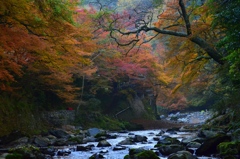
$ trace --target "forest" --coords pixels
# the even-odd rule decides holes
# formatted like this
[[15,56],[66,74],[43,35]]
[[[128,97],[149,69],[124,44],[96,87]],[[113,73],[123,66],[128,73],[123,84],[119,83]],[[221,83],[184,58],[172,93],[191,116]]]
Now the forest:
[[[0,118],[1,136],[16,130],[26,133],[33,134],[37,133],[48,126],[41,120],[41,113],[59,110],[73,110],[77,115],[75,123],[85,127],[94,126],[94,123],[107,122],[120,127],[126,123],[117,123],[119,119],[133,120],[124,116],[124,111],[130,108],[135,111],[137,119],[146,118],[154,120],[163,113],[198,110],[212,109],[220,114],[231,111],[235,126],[240,126],[240,119],[238,114],[240,106],[240,8],[240,0],[105,0],[0,0]],[[108,124],[102,124],[102,128],[108,128]]]

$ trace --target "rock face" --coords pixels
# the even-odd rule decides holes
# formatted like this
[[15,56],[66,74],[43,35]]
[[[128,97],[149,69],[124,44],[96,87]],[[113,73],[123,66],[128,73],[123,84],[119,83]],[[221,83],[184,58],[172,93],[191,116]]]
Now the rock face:
[[56,111],[44,112],[42,115],[42,119],[50,125],[53,125],[55,127],[61,127],[63,125],[73,124],[75,119],[75,111],[73,110],[58,110],[60,111]]
[[134,99],[128,101],[130,105],[129,109],[126,109],[126,111],[117,114],[117,118],[128,121],[130,121],[134,119],[138,119],[145,115],[146,114],[148,114],[140,97],[136,96],[135,95]]

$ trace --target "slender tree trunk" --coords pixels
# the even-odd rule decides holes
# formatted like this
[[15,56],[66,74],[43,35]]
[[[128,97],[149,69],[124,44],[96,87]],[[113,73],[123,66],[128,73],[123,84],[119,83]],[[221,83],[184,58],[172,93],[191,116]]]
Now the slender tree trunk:
[[152,106],[154,113],[155,118],[158,119],[157,105],[156,103],[157,99],[157,95],[154,95],[152,101]]
[[79,111],[79,109],[81,105],[84,91],[84,83],[85,77],[83,74],[82,79],[82,84],[81,97],[79,103],[77,107],[77,109],[76,113],[80,112]]

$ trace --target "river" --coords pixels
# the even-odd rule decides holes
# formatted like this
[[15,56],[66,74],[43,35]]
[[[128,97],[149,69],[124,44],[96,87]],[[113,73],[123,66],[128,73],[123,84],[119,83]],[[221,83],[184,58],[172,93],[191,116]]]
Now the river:
[[[129,151],[130,148],[143,148],[147,150],[151,149],[155,148],[154,147],[157,143],[158,142],[153,139],[161,131],[160,129],[156,130],[152,130],[132,131],[124,133],[110,133],[110,135],[114,135],[119,136],[115,139],[110,139],[106,140],[113,146],[109,147],[97,147],[98,142],[90,142],[86,144],[81,144],[79,145],[84,146],[92,144],[95,146],[91,151],[73,151],[76,150],[76,146],[69,146],[62,148],[64,147],[58,148],[61,149],[69,149],[73,150],[71,154],[68,156],[55,156],[54,159],[87,159],[91,156],[96,153],[98,153],[101,151],[107,153],[103,153],[103,156],[107,159],[123,159],[125,155],[127,155]],[[121,141],[127,138],[132,136],[137,135],[145,136],[148,138],[146,143],[137,143],[134,145],[123,145],[127,147],[125,150],[113,151],[113,148]],[[170,134],[166,132],[162,135],[165,135],[176,138],[181,141],[183,138],[190,137],[196,135],[196,133],[192,132],[177,132],[177,134]],[[211,157],[210,157],[198,156],[199,159],[216,159]],[[160,156],[162,155],[158,156],[162,159],[167,159],[167,157],[165,156]]]

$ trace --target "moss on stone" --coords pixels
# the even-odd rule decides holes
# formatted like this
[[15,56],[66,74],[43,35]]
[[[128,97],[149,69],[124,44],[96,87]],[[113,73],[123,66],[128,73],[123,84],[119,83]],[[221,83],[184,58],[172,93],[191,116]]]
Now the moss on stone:
[[228,155],[236,155],[240,153],[240,142],[224,142],[220,143],[217,147],[217,148],[220,153],[220,155],[225,155],[223,156]]
[[18,153],[11,153],[13,154],[9,154],[4,158],[7,159],[22,159],[23,157],[23,155]]
[[159,158],[153,151],[149,150],[146,150],[141,152],[137,154],[136,155],[137,159],[159,159]]

